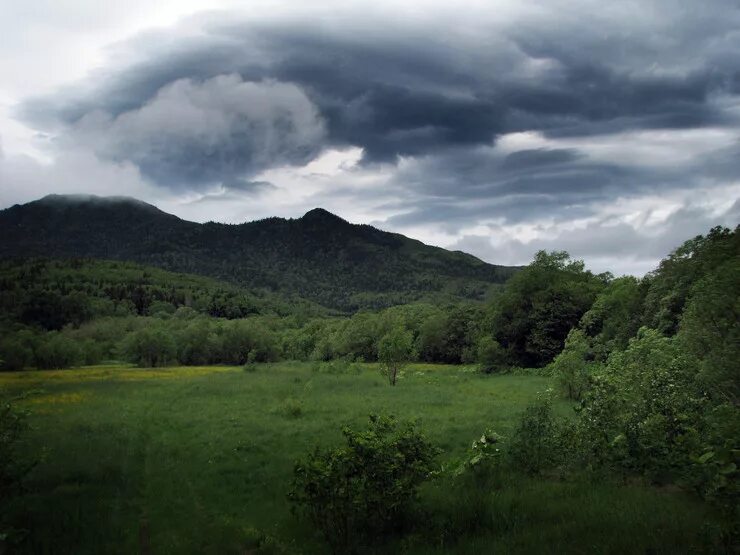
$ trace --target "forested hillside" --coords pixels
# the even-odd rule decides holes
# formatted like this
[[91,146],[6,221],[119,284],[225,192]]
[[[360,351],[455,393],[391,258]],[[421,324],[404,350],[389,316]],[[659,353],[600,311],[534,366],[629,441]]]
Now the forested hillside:
[[105,316],[152,316],[158,314],[173,314],[179,307],[210,316],[232,319],[258,315],[291,315],[308,316],[327,315],[327,309],[296,297],[279,296],[263,290],[248,290],[229,283],[190,274],[180,274],[129,262],[83,259],[37,259],[0,260],[0,319],[49,330],[60,329],[67,325],[78,326],[86,321]]
[[117,197],[102,198],[53,195],[40,200],[0,211],[0,257],[80,257],[133,261],[173,271],[204,275],[252,288],[268,289],[283,295],[302,297],[331,308],[353,311],[363,308],[378,308],[420,300],[447,302],[462,299],[483,300],[492,288],[502,283],[515,272],[515,268],[491,265],[464,253],[448,251],[365,225],[354,225],[322,209],[316,209],[295,220],[272,218],[236,225],[187,222],[140,201]]

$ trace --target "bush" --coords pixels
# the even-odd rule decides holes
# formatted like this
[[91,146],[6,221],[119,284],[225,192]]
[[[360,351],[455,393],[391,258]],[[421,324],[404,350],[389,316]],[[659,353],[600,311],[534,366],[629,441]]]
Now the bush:
[[347,427],[342,431],[347,445],[323,451],[317,448],[307,459],[296,464],[292,486],[288,496],[294,510],[304,513],[321,532],[334,551],[344,553],[354,550],[365,542],[375,540],[399,528],[405,513],[416,496],[419,485],[429,476],[437,449],[431,445],[411,423],[398,424],[393,417],[371,415],[369,429],[358,432]]
[[163,330],[149,327],[141,329],[128,335],[123,342],[122,350],[127,360],[141,367],[157,367],[164,366],[176,360],[176,349],[175,344],[171,336]]
[[19,371],[33,364],[33,351],[27,342],[16,336],[10,336],[0,340],[0,369],[11,371]]
[[591,463],[610,466],[626,472],[637,472],[658,483],[680,481],[691,469],[694,460],[700,460],[704,452],[714,451],[724,441],[725,433],[712,424],[710,401],[697,378],[698,360],[684,351],[680,342],[673,338],[663,337],[658,331],[642,328],[625,351],[612,353],[606,366],[593,380],[591,389],[583,398],[578,425],[578,439],[583,453]]
[[42,336],[42,340],[37,347],[35,353],[35,358],[36,366],[40,369],[58,369],[69,368],[77,365],[84,360],[83,352],[73,340],[63,335],[59,332],[50,332]]
[[496,340],[489,336],[484,336],[479,341],[477,345],[476,354],[477,362],[479,363],[481,371],[485,373],[491,373],[503,369],[506,365],[506,352]]
[[281,406],[281,410],[282,414],[288,418],[298,418],[302,415],[303,411],[302,405],[300,400],[290,397],[285,400]]
[[565,427],[555,416],[552,409],[552,403],[549,395],[542,395],[531,405],[526,408],[519,424],[512,437],[509,454],[512,462],[516,467],[530,474],[536,474],[555,467],[565,459]]
[[591,373],[590,366],[594,365],[586,361],[589,348],[588,342],[583,332],[573,328],[567,337],[564,350],[558,355],[549,367],[563,393],[571,400],[580,400],[589,387]]

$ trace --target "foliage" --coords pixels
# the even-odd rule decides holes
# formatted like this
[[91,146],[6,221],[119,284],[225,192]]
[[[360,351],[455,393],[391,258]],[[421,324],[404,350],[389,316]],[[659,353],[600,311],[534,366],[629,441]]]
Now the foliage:
[[324,536],[335,553],[346,553],[365,543],[398,529],[405,512],[416,496],[418,487],[430,474],[436,450],[411,423],[399,423],[391,417],[371,415],[369,429],[359,432],[347,427],[342,431],[347,445],[324,451],[317,448],[306,460],[295,464],[292,488],[288,496],[295,509],[305,513]]
[[585,398],[580,420],[584,439],[591,443],[591,453],[600,450],[606,455],[608,462],[627,470],[640,472],[657,481],[669,481],[678,478],[695,451],[701,448],[702,415],[708,402],[696,380],[696,360],[683,352],[676,341],[662,336],[654,330],[642,329],[625,351],[612,354],[600,379],[599,387],[593,388]]
[[35,363],[38,368],[43,369],[56,369],[67,368],[75,366],[82,362],[84,357],[79,345],[58,332],[50,332],[46,336],[44,341],[39,344],[35,352]]
[[142,367],[151,367],[166,366],[175,360],[176,354],[176,346],[171,336],[167,334],[164,330],[152,327],[148,327],[139,330],[129,335],[124,342],[122,347],[123,353],[126,359],[135,364]]
[[[414,365],[408,369],[405,387],[389,389],[370,365],[361,373],[324,374],[312,372],[312,363],[260,364],[256,373],[218,366],[145,370],[116,366],[16,375],[0,374],[1,391],[45,390],[18,404],[34,408],[21,446],[29,460],[41,460],[23,480],[23,489],[6,511],[12,525],[34,531],[9,550],[20,555],[40,553],[138,553],[142,511],[149,524],[152,553],[324,553],[329,551],[309,521],[292,519],[284,494],[292,476],[292,463],[316,445],[339,446],[342,438],[336,421],[348,422],[355,431],[364,429],[368,414],[385,406],[402,420],[422,417],[428,441],[445,449],[437,460],[447,467],[472,454],[471,443],[488,423],[509,439],[523,410],[550,381],[535,375],[482,375],[458,366]],[[703,529],[717,527],[717,514],[697,498],[673,488],[657,490],[632,481],[624,483],[575,475],[559,480],[511,472],[503,464],[493,487],[482,487],[475,478],[437,476],[423,483],[403,531],[366,552],[429,554],[464,553],[573,553],[589,549],[607,553],[642,553],[721,552],[703,543]],[[291,396],[301,401],[305,409],[300,419],[291,419],[269,409]],[[567,413],[570,403],[553,398],[553,411]]]
[[596,361],[604,361],[612,351],[626,349],[629,339],[633,338],[640,326],[640,320],[643,300],[646,292],[646,287],[636,278],[629,276],[625,276],[609,282],[602,292],[598,295],[590,309],[581,318],[578,328],[589,338],[590,348],[590,354]]
[[399,373],[405,365],[412,359],[413,353],[413,342],[411,333],[400,326],[396,326],[380,339],[378,346],[378,358],[381,364],[381,372],[386,376],[389,381],[390,385],[396,386]]
[[737,405],[740,401],[740,377],[738,367],[740,357],[740,258],[736,257],[718,266],[716,270],[706,275],[692,287],[690,298],[683,313],[680,324],[679,339],[690,353],[700,360],[700,379],[713,398],[720,402],[727,402]]
[[487,490],[493,486],[492,480],[496,477],[503,458],[503,452],[501,448],[502,436],[490,429],[486,429],[480,437],[473,441],[469,454],[455,470],[455,476],[465,476],[473,479],[475,487]]
[[471,305],[449,306],[443,309],[438,308],[424,318],[418,332],[417,345],[420,360],[432,362],[457,363],[474,362],[480,325],[483,318],[483,311],[479,306]]
[[563,351],[558,355],[549,367],[559,386],[568,399],[575,400],[580,400],[589,387],[593,364],[588,361],[589,353],[589,344],[583,332],[574,328],[566,339]]
[[661,262],[658,268],[650,277],[643,308],[642,324],[668,335],[673,335],[678,331],[682,313],[689,299],[694,284],[726,262],[737,258],[740,254],[740,226],[732,231],[726,228],[715,227],[705,236],[700,235],[686,242]]
[[485,373],[490,373],[501,370],[506,367],[506,352],[496,340],[489,336],[482,336],[478,342],[476,350],[476,358],[481,370]]
[[18,371],[32,365],[34,360],[34,349],[36,342],[34,336],[29,332],[12,334],[6,334],[0,338],[0,366],[3,370]]
[[512,436],[509,447],[509,456],[514,467],[527,473],[536,474],[553,468],[565,460],[567,447],[566,424],[554,416],[550,395],[546,394],[540,396],[535,402],[526,408],[517,427]]
[[547,253],[540,250],[531,264],[513,276],[507,283],[502,293],[492,300],[489,328],[493,336],[507,351],[510,363],[523,366],[543,366],[548,363],[562,350],[565,339],[570,330],[590,307],[597,295],[605,284],[605,279],[584,270],[583,262],[571,260],[566,252]]
[[[465,299],[483,300],[492,285],[503,283],[517,268],[490,265],[472,256],[428,246],[398,234],[388,233],[366,225],[354,225],[321,209],[315,209],[298,219],[270,218],[238,225],[187,222],[132,199],[79,199],[56,196],[0,211],[0,257],[38,256],[102,258],[129,261],[177,272],[185,272],[224,280],[249,289],[277,292],[294,306],[300,298],[349,313],[363,308],[375,310],[414,301],[455,302]],[[251,295],[245,297],[247,302],[242,305],[241,296],[221,298],[217,294],[208,309],[212,316],[236,318],[264,312],[258,305],[250,307]],[[146,311],[137,305],[137,313],[145,315]]]
[[60,260],[31,258],[0,260],[0,316],[32,326],[50,330],[59,330],[68,324],[77,327],[92,319],[108,316],[145,315],[170,316],[182,308],[177,317],[186,317],[187,311],[218,317],[232,319],[261,314],[298,315],[303,317],[324,315],[327,311],[310,302],[284,298],[262,290],[242,288],[222,281],[193,275],[174,273],[129,262],[84,259]]

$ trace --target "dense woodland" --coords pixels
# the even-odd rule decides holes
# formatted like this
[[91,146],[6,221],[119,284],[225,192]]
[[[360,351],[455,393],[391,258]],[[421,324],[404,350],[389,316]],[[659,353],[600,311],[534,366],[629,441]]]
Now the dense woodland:
[[440,303],[483,299],[492,288],[503,283],[517,268],[490,265],[468,254],[448,251],[366,225],[354,225],[322,209],[313,209],[299,219],[272,218],[236,225],[213,223],[200,224],[182,220],[143,202],[127,198],[107,198],[52,195],[40,200],[0,211],[0,257],[83,257],[132,261],[168,270],[209,276],[251,289],[267,289],[289,297],[300,297],[339,311],[352,312],[362,308],[375,309],[416,301]]
[[[394,386],[407,361],[477,364],[484,373],[527,372],[553,376],[560,389],[556,394],[571,400],[576,410],[575,420],[556,417],[546,396],[524,414],[519,429],[507,445],[507,461],[532,474],[606,469],[624,476],[638,476],[657,484],[677,484],[701,495],[725,515],[721,544],[727,547],[737,538],[738,477],[740,321],[740,229],[713,228],[706,236],[691,238],[662,261],[657,269],[642,279],[593,273],[563,252],[541,252],[484,301],[464,300],[447,303],[413,302],[376,311],[360,310],[350,315],[333,312],[314,303],[241,288],[206,278],[173,273],[129,263],[83,259],[65,260],[33,259],[4,261],[0,268],[0,306],[2,310],[0,355],[3,370],[63,368],[120,359],[142,367],[217,364],[242,365],[281,360],[379,362]],[[309,463],[315,471],[298,470],[293,493],[296,503],[311,512],[313,503],[326,503],[305,493],[315,491],[324,459],[317,453]],[[376,423],[362,441],[380,441],[395,428],[390,424]],[[485,450],[499,439],[483,436],[477,452],[497,461],[498,451]],[[340,552],[346,538],[327,538]],[[403,442],[419,439],[408,429]],[[359,441],[349,432],[348,441]]]

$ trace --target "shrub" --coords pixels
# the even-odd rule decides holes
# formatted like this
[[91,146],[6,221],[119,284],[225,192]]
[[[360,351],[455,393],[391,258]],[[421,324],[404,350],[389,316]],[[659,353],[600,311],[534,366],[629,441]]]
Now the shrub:
[[482,434],[480,438],[475,440],[472,445],[470,454],[456,470],[458,476],[467,472],[475,474],[479,478],[485,478],[479,482],[487,482],[487,478],[493,471],[499,467],[502,455],[501,444],[502,437],[489,429]]
[[303,411],[302,405],[300,400],[290,397],[285,400],[282,405],[281,411],[285,417],[292,418],[298,418],[302,415]]
[[567,338],[564,350],[558,355],[550,366],[551,371],[556,379],[561,390],[570,400],[580,400],[589,387],[591,372],[589,366],[592,366],[586,360],[588,355],[589,345],[584,333],[577,329],[572,329]]
[[542,395],[534,403],[527,407],[511,440],[509,455],[515,466],[529,474],[536,474],[555,467],[564,460],[565,451],[564,426],[555,416],[552,409],[552,403],[549,395]]
[[494,338],[487,336],[483,336],[479,341],[477,345],[477,362],[479,363],[481,371],[488,373],[499,371],[506,366],[506,352]]
[[18,371],[22,370],[33,363],[33,349],[25,342],[18,337],[10,336],[0,340],[0,369],[11,371]]
[[405,513],[416,496],[419,485],[429,476],[437,449],[430,444],[412,423],[399,423],[392,417],[371,415],[369,429],[358,432],[347,427],[342,431],[347,445],[327,450],[316,449],[307,459],[296,464],[291,490],[288,495],[294,510],[304,513],[321,532],[334,551],[343,553],[354,550],[361,544],[378,538],[399,528]]
[[84,359],[82,351],[74,341],[59,332],[49,332],[43,336],[35,351],[35,358],[36,366],[40,369],[58,369],[69,368],[77,365]]
[[122,346],[123,353],[127,360],[141,367],[156,367],[165,366],[176,359],[176,349],[175,344],[171,336],[165,330],[150,327],[141,329],[128,335],[125,339]]

